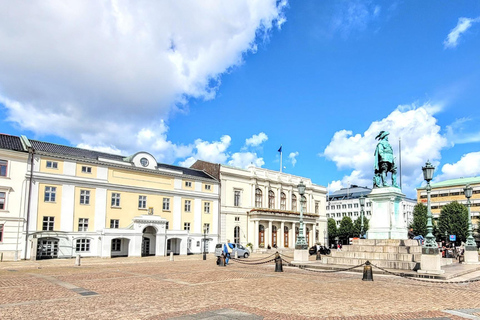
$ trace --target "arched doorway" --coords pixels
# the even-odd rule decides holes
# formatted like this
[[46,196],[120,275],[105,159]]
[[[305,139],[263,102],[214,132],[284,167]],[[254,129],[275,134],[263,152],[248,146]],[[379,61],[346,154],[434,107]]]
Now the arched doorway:
[[172,238],[167,240],[167,254],[171,254],[169,253],[172,252],[176,255],[179,255],[180,253],[180,247],[182,239],[178,238]]
[[155,255],[155,243],[157,230],[153,227],[151,226],[147,226],[143,231],[142,241],[141,256],[151,256]]
[[277,227],[273,225],[272,228],[272,246],[277,246]]
[[37,244],[37,257],[36,255],[37,260],[58,258],[58,247],[59,239],[55,238],[39,238]]
[[128,257],[128,256],[129,250],[128,252],[130,240],[125,238],[116,238],[111,240],[111,257]]
[[264,247],[265,245],[265,227],[263,225],[259,225],[259,229],[258,233],[259,237],[259,245],[260,247]]
[[284,229],[284,247],[287,248],[289,247],[289,235],[288,237],[289,230],[287,226],[285,226]]

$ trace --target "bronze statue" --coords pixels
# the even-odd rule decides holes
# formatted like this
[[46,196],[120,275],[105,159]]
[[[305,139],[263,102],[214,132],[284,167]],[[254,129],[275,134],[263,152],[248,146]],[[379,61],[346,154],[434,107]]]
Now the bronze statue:
[[389,131],[381,131],[375,139],[379,140],[375,151],[374,170],[373,187],[387,187],[387,173],[390,172],[391,173],[392,185],[394,187],[399,188],[396,181],[397,168],[396,166],[392,148],[388,141]]

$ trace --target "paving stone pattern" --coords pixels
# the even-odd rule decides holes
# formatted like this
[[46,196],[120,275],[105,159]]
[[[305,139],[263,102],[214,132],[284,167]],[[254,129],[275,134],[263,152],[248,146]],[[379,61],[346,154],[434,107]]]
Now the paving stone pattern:
[[[284,273],[275,273],[273,263],[262,265],[247,265],[232,261],[228,267],[217,267],[213,255],[204,262],[201,256],[177,257],[172,261],[165,257],[99,259],[83,259],[81,267],[73,267],[74,260],[25,261],[0,263],[0,320],[13,319],[146,319],[150,320],[171,319],[325,319],[345,320],[368,319],[376,320],[465,319],[480,319],[480,282],[457,284],[436,281],[423,282],[387,275],[374,275],[374,281],[361,281],[362,273],[318,273],[291,267],[284,267]],[[263,257],[253,255],[252,260]]]

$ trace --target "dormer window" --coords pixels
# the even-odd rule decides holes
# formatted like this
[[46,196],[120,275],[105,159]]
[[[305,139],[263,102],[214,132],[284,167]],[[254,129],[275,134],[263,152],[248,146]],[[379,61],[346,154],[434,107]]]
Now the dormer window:
[[192,182],[190,181],[185,181],[185,187],[190,188],[192,187]]
[[92,171],[92,167],[86,166],[82,166],[82,173],[91,173]]
[[46,165],[47,168],[56,169],[58,168],[58,162],[52,161],[48,161],[47,160]]

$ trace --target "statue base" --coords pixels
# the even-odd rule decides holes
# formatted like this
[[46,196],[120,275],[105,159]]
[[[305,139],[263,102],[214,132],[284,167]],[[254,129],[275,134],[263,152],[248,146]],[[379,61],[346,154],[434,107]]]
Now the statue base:
[[404,216],[403,207],[401,204],[402,200],[406,197],[399,188],[393,187],[384,187],[382,188],[374,188],[368,196],[372,203],[372,215],[369,224],[369,229],[367,233],[367,239],[379,239],[383,240],[388,239],[398,239],[402,240],[408,238],[408,231]]

